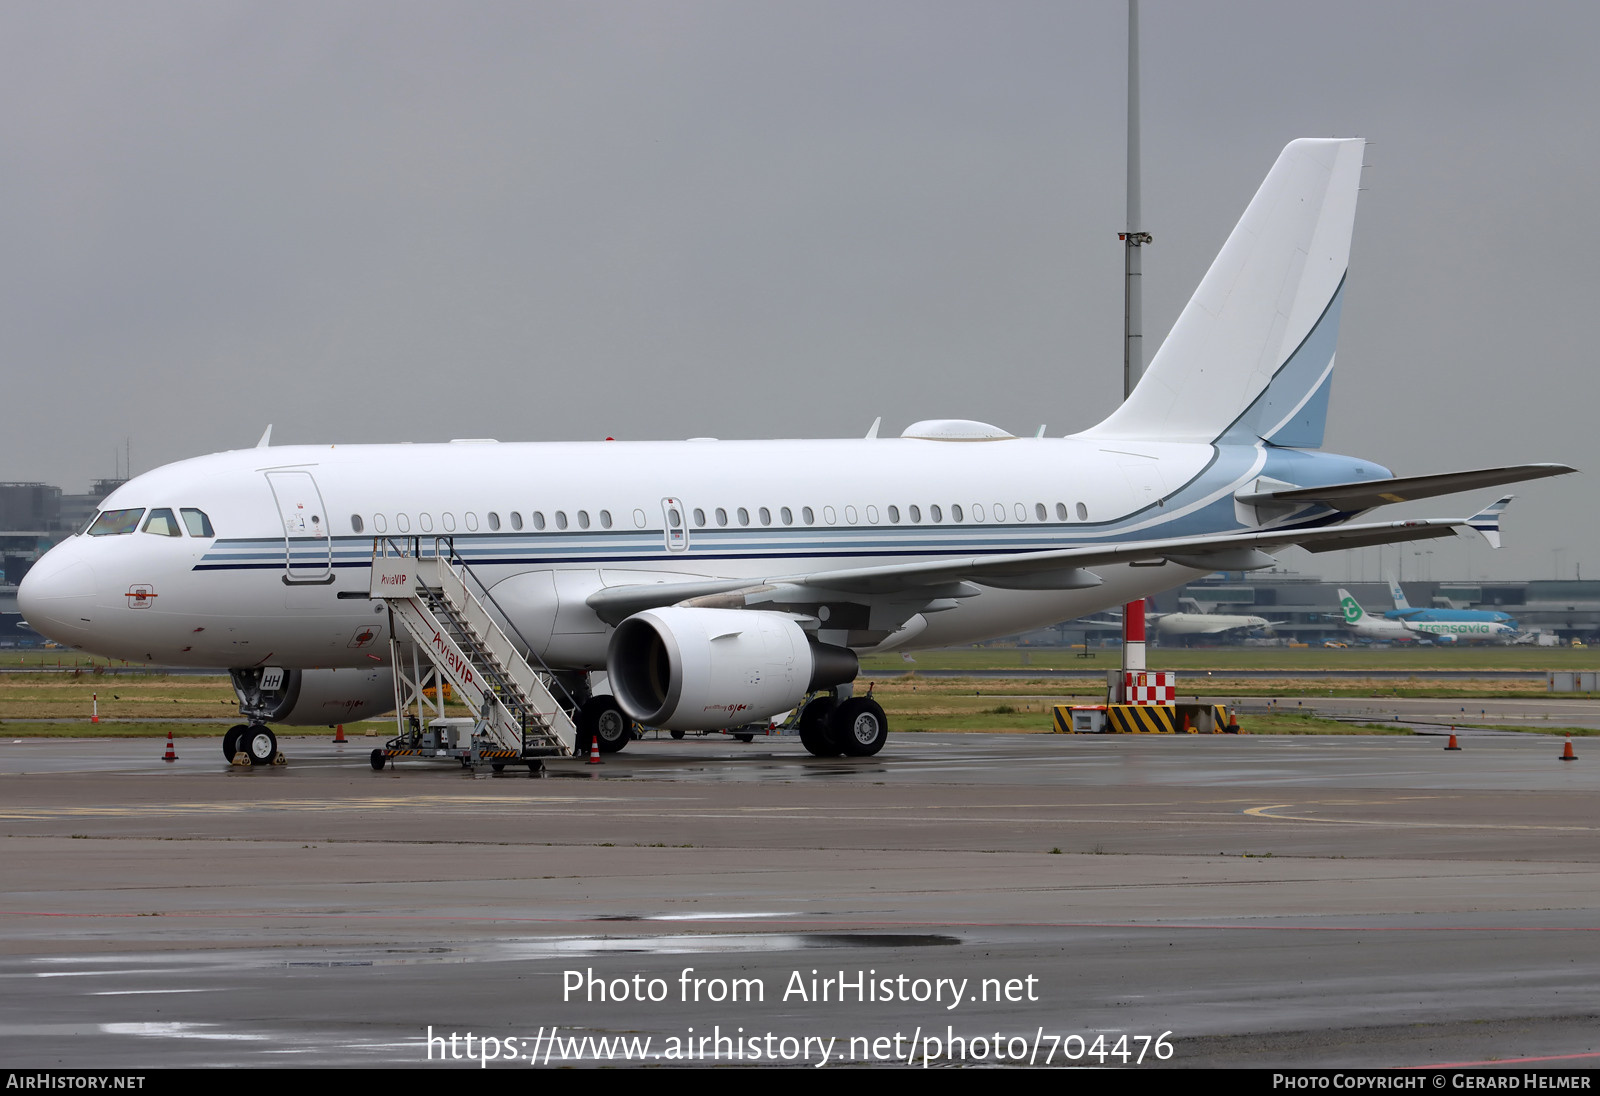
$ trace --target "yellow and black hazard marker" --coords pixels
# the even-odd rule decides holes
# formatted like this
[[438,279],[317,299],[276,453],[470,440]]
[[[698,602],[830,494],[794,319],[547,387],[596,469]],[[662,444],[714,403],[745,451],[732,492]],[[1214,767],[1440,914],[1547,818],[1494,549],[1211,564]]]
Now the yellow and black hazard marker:
[[1115,704],[1106,706],[1107,730],[1113,733],[1176,733],[1176,706]]

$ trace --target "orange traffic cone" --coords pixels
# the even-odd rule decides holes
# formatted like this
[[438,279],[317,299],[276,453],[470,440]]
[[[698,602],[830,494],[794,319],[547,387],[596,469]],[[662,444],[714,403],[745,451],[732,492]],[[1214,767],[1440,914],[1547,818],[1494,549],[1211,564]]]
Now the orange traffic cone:
[[1566,737],[1564,750],[1560,758],[1563,761],[1575,761],[1577,758],[1574,752],[1570,734]]
[[604,763],[600,757],[598,743],[598,737],[596,736],[591,738],[591,745],[588,765],[599,765]]
[[1447,746],[1444,748],[1448,751],[1458,751],[1461,749],[1457,743],[1457,736],[1453,727],[1452,728]]
[[170,730],[167,736],[165,753],[162,760],[168,762],[172,762],[178,759],[175,753],[173,738]]
[[342,723],[337,725],[335,738],[332,744],[346,744],[347,742]]

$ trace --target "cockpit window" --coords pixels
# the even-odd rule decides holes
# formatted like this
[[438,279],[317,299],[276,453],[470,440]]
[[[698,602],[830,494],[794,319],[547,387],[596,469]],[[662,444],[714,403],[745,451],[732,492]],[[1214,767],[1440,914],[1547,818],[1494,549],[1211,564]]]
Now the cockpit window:
[[[190,536],[209,538],[214,537],[214,531],[207,515],[202,510],[191,508],[183,508],[180,512]],[[358,533],[361,528],[358,518],[355,528]]]
[[144,523],[143,532],[158,535],[173,537],[178,537],[183,534],[171,509],[165,508],[151,510],[149,518]]
[[133,533],[138,527],[139,521],[145,510],[141,508],[101,512],[87,531],[90,536],[124,535]]

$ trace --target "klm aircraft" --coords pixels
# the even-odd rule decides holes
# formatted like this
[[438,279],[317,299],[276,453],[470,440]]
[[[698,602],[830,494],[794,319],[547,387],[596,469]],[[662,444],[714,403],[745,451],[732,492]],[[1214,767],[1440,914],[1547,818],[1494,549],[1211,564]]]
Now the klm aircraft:
[[1420,608],[1411,608],[1399,582],[1391,575],[1387,579],[1396,609],[1384,613],[1385,619],[1402,621],[1419,624],[1503,624],[1514,632],[1521,632],[1517,621],[1506,613],[1497,611]]

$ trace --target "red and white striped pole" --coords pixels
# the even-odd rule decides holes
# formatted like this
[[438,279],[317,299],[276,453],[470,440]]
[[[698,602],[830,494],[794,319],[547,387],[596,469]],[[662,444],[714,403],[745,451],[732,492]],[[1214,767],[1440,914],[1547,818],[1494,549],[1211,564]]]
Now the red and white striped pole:
[[1118,701],[1126,702],[1126,684],[1130,679],[1129,675],[1143,672],[1146,668],[1145,600],[1139,599],[1124,605],[1123,625],[1122,668],[1123,672],[1122,687],[1118,691]]
[[98,706],[97,693],[92,694],[92,714],[91,723],[97,724],[99,722],[98,715]]

